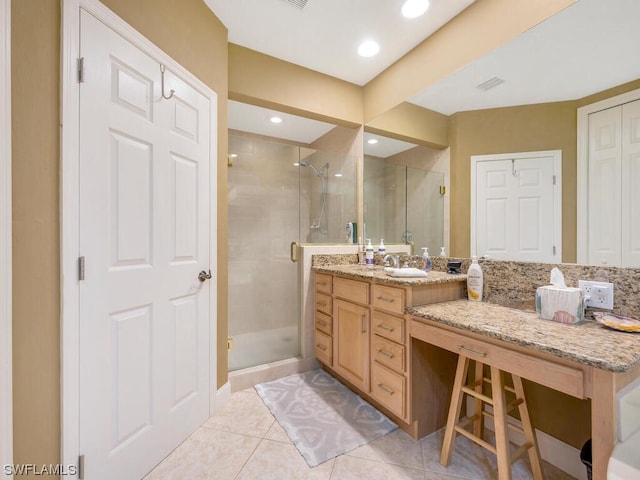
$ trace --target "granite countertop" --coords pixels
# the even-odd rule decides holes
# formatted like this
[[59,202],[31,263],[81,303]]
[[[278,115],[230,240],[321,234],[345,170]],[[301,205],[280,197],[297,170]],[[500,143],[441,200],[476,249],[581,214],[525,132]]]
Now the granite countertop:
[[536,313],[509,308],[484,302],[470,302],[466,300],[453,301],[407,308],[406,312],[412,315],[516,345],[552,354],[579,363],[614,372],[624,372],[640,365],[640,333],[629,333],[612,330],[594,321],[587,321],[577,324],[569,325],[537,318]]
[[468,275],[464,274],[449,274],[445,272],[431,270],[426,277],[410,278],[412,277],[393,277],[384,273],[384,267],[380,266],[369,266],[357,264],[351,264],[349,265],[328,265],[314,266],[313,269],[317,272],[321,273],[334,274],[350,278],[371,281],[393,285],[406,286],[419,286],[431,284],[466,281]]

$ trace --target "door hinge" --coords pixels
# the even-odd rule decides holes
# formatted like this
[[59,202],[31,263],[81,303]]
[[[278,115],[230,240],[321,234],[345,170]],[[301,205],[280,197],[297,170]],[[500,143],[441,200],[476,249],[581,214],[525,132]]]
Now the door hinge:
[[556,185],[556,177],[557,176],[553,175],[553,185]]
[[446,186],[442,185],[439,187],[439,191],[440,195],[445,195],[446,193]]
[[553,251],[553,255],[556,255],[556,246],[553,246],[552,249]]
[[228,351],[231,351],[233,347],[233,340],[232,338],[228,338],[227,341],[227,347]]
[[77,65],[78,83],[83,83],[84,81],[84,57],[79,57],[77,61]]
[[78,259],[78,279],[81,280],[85,280],[85,257],[81,255]]
[[78,468],[77,475],[79,480],[83,480],[85,478],[84,477],[85,456],[84,454],[78,456]]

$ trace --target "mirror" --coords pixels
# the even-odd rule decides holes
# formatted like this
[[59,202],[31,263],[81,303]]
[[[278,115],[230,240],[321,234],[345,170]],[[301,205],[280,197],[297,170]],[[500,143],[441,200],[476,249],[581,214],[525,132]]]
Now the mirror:
[[[577,111],[582,106],[640,88],[640,64],[633,61],[632,48],[640,42],[640,31],[632,20],[640,16],[640,2],[628,0],[617,1],[615,9],[597,0],[580,0],[553,17],[526,32],[517,38],[426,89],[407,101],[447,117],[448,140],[451,151],[450,165],[452,181],[445,198],[452,202],[446,211],[455,212],[456,220],[450,227],[451,255],[466,256],[470,255],[470,156],[561,149],[563,162],[562,179],[562,261],[568,263],[578,261],[578,221],[580,205],[576,199],[578,190]],[[476,87],[494,75],[505,81],[485,91]],[[399,122],[398,128],[387,130],[393,137],[408,137]],[[591,202],[599,201],[589,192]]]
[[421,254],[421,247],[428,247],[430,255],[437,255],[445,244],[444,226],[445,222],[445,172],[448,177],[448,150],[442,151],[370,133],[364,133],[364,212],[365,234],[375,245],[383,238],[387,244],[404,243],[414,247],[414,254]]

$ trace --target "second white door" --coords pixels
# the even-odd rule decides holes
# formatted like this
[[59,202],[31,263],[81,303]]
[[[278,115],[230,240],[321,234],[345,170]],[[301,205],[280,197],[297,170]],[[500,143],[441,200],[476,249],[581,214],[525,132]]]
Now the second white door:
[[472,222],[471,247],[472,255],[487,256],[494,259],[520,261],[561,262],[561,156],[559,151],[472,156]]

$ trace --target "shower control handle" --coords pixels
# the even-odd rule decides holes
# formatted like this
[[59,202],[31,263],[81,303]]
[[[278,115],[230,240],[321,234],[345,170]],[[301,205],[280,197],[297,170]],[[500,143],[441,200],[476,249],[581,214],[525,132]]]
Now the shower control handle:
[[298,254],[299,245],[296,241],[292,241],[290,247],[290,257],[291,261],[295,263],[299,261]]

